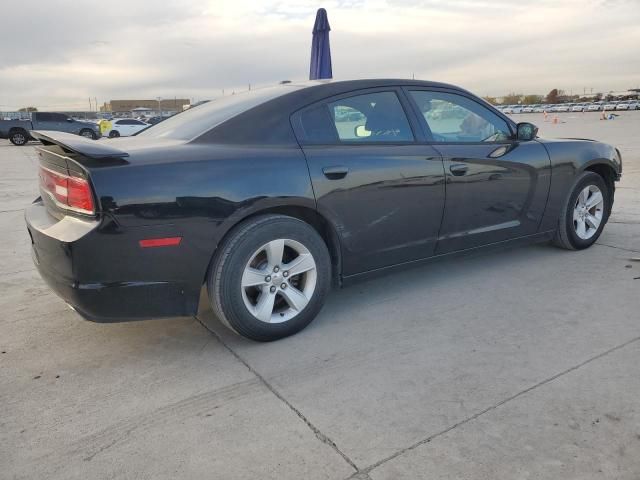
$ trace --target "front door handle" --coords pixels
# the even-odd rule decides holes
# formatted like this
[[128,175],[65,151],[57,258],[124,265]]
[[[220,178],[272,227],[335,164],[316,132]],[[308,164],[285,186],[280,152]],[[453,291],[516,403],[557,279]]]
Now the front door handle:
[[342,179],[348,174],[349,170],[346,166],[333,166],[329,167],[325,167],[322,169],[323,173],[327,178],[331,180]]
[[465,164],[452,164],[450,167],[450,172],[455,176],[461,176],[466,174],[468,170],[468,166]]

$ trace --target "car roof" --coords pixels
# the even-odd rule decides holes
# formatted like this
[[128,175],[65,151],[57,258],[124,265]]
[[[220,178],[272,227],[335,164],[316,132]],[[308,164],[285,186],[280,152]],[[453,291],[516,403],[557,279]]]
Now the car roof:
[[[382,78],[378,79],[333,80],[315,80],[283,83],[219,98],[185,111],[146,130],[141,136],[171,138],[188,141],[201,142],[276,144],[296,143],[289,120],[292,113],[324,99],[360,90],[398,86],[445,89],[472,95],[462,88],[445,83],[410,79]],[[203,125],[199,131],[197,125]]]

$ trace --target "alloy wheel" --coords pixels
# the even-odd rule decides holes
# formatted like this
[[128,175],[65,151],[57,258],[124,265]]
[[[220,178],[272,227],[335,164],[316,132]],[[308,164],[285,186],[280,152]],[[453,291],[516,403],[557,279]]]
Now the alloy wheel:
[[573,222],[575,231],[579,238],[586,240],[590,239],[597,231],[602,221],[604,212],[604,198],[599,188],[594,185],[589,185],[581,191],[576,200],[573,213]]
[[242,296],[245,306],[254,317],[265,323],[281,323],[292,319],[305,308],[313,296],[316,286],[317,274],[316,263],[311,253],[302,243],[289,239],[277,239],[267,243],[254,252],[245,267],[241,281]]

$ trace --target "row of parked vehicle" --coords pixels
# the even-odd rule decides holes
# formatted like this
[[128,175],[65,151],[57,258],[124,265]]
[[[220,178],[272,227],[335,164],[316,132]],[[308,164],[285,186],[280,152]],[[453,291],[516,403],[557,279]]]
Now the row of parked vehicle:
[[606,101],[575,103],[549,104],[519,105],[501,105],[495,107],[507,114],[534,113],[571,112],[604,111],[640,110],[640,100],[624,100],[622,101]]
[[33,112],[28,119],[12,119],[6,120],[0,119],[0,139],[9,139],[14,145],[21,146],[33,139],[29,132],[33,130],[62,131],[79,135],[95,140],[104,137],[112,138],[133,135],[142,130],[165,119],[165,117],[131,118],[119,118],[92,120],[79,120],[62,113],[50,112]]

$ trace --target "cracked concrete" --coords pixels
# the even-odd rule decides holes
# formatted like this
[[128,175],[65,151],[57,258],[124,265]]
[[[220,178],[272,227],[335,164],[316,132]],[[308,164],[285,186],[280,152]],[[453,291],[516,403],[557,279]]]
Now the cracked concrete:
[[640,345],[638,263],[630,261],[640,250],[640,140],[633,134],[640,129],[640,112],[626,112],[613,122],[598,122],[596,114],[567,114],[563,124],[544,124],[540,116],[517,116],[541,125],[541,135],[598,138],[620,146],[625,172],[611,220],[597,245],[585,252],[567,252],[541,245],[432,264],[334,292],[319,318],[302,334],[272,344],[258,344],[233,336],[203,307],[197,319],[183,318],[99,326],[82,320],[47,289],[34,270],[28,253],[28,237],[22,225],[22,210],[34,197],[36,181],[33,149],[0,144],[0,169],[3,173],[0,210],[0,312],[0,462],[3,478],[307,478],[372,480],[430,478],[636,479],[640,473],[640,414],[638,410]]

